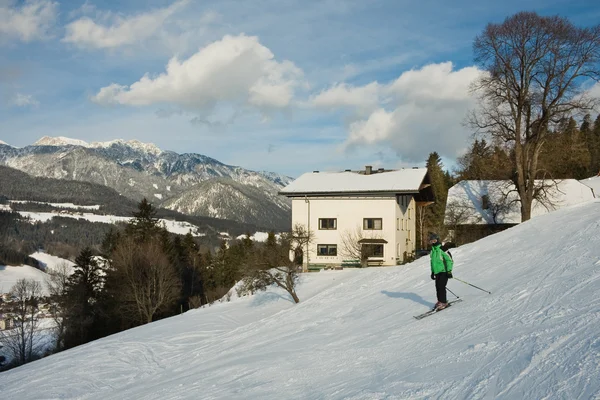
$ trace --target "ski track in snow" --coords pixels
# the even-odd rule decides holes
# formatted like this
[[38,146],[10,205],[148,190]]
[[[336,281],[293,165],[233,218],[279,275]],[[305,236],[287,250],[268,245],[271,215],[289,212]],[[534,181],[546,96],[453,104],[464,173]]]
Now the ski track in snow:
[[438,314],[418,321],[412,317],[434,305],[435,292],[426,257],[406,266],[321,272],[302,275],[298,290],[301,302],[295,306],[285,292],[275,289],[207,307],[126,331],[0,374],[1,398],[14,399],[315,399],[507,399],[600,399],[600,227],[600,200],[541,216],[511,229],[453,250],[456,277],[491,291],[491,295],[452,279],[447,286],[465,300]]

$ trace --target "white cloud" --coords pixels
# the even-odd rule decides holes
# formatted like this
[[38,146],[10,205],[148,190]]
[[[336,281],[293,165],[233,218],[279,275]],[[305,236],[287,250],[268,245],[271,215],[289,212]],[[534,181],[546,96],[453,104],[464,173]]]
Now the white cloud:
[[357,109],[362,112],[371,112],[379,107],[382,86],[375,82],[369,84],[361,87],[354,87],[344,83],[338,84],[329,89],[322,91],[317,95],[311,98],[311,102],[315,107],[327,109],[332,109],[348,107]]
[[38,106],[39,102],[31,95],[26,95],[21,93],[17,93],[14,97],[12,103],[16,106],[21,107]]
[[600,83],[596,82],[589,90],[588,88],[588,92],[589,96],[593,98],[600,99]]
[[212,111],[214,107],[221,103],[251,106],[263,110],[286,107],[292,100],[295,88],[299,85],[302,77],[302,71],[289,61],[278,62],[271,51],[260,43],[257,37],[241,36],[227,36],[204,47],[187,59],[182,61],[175,57],[168,62],[166,72],[154,77],[146,74],[138,81],[128,86],[120,85],[114,83],[101,89],[91,100],[101,104],[117,104],[142,106],[154,104],[168,104],[188,111],[199,112]]
[[54,25],[57,17],[58,3],[50,0],[26,0],[22,5],[16,6],[14,2],[0,2],[0,40],[14,38],[27,42],[39,39],[44,39],[51,36],[50,31]]
[[[116,48],[136,44],[149,38],[160,34],[161,30],[168,19],[187,5],[190,0],[180,0],[167,7],[127,17],[108,12],[96,12],[96,20],[86,15],[65,26],[66,34],[63,41],[85,48],[98,48],[103,49]],[[92,13],[96,9],[85,3],[80,12],[87,14]]]
[[[404,72],[394,82],[384,85],[375,82],[361,87],[349,87],[345,85],[338,85],[320,94],[311,101],[316,107],[350,107],[355,112],[348,125],[348,137],[345,144],[347,149],[365,144],[381,146],[395,151],[403,160],[410,161],[424,160],[430,152],[436,151],[442,155],[453,158],[463,150],[470,135],[470,131],[462,125],[468,110],[474,106],[474,99],[469,93],[469,86],[482,72],[475,67],[468,67],[454,71],[452,63],[446,62]],[[367,117],[362,117],[365,107],[373,107]],[[378,106],[373,108],[376,100]]]

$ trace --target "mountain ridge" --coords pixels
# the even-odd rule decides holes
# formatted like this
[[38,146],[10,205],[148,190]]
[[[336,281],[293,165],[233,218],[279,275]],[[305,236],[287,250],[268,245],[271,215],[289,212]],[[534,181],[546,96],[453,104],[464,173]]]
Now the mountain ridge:
[[[223,212],[221,205],[227,203],[229,208],[227,214],[230,218],[239,222],[271,227],[277,230],[289,229],[291,221],[291,203],[288,199],[278,195],[278,191],[293,179],[273,172],[248,170],[241,167],[228,165],[205,155],[193,153],[179,153],[160,149],[152,143],[145,143],[135,140],[126,141],[121,139],[104,142],[88,143],[78,139],[45,136],[29,146],[18,148],[7,145],[0,145],[0,164],[20,170],[34,176],[85,181],[111,187],[124,196],[136,201],[143,198],[152,199],[160,207],[178,207],[195,216],[216,217]],[[195,186],[201,183],[207,188],[220,187],[223,191],[221,199],[218,195],[211,195],[210,206],[206,206],[208,199],[200,202],[195,201],[195,196],[205,196]],[[219,179],[212,186],[205,183],[214,179]],[[240,184],[249,190],[240,190]],[[249,199],[250,191],[254,197]],[[203,206],[194,207],[195,203]]]

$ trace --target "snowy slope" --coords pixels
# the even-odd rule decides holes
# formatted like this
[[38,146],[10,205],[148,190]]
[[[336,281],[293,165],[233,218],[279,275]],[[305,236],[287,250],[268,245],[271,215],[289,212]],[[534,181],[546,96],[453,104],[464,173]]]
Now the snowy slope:
[[73,266],[76,264],[69,260],[38,251],[29,256],[39,261],[43,266],[46,272],[57,270],[60,266],[64,265],[68,267],[65,271],[69,274],[73,272]]
[[[16,266],[8,266],[0,265],[0,294],[9,292],[13,285],[20,279],[31,279],[41,282],[43,292],[47,295],[47,290],[46,281],[48,277],[47,273],[28,265]],[[71,267],[75,264],[71,261],[42,252],[36,252],[29,255],[40,262],[47,272],[51,270],[55,270],[59,265],[64,264]],[[67,271],[71,271],[70,267]]]
[[491,295],[452,279],[448,287],[465,300],[436,315],[417,322],[412,316],[429,308],[435,302],[433,282],[429,279],[428,259],[423,258],[406,266],[322,272],[304,275],[298,292],[302,303],[295,305],[277,289],[202,309],[133,329],[0,374],[3,398],[24,399],[362,399],[600,399],[600,231],[600,199],[587,203],[546,214],[503,232],[454,250],[455,276],[491,291]]
[[47,293],[46,286],[46,282],[47,274],[35,268],[28,265],[16,266],[8,266],[0,265],[0,294],[9,292],[12,287],[21,279],[37,280],[42,285],[42,289],[45,294]]

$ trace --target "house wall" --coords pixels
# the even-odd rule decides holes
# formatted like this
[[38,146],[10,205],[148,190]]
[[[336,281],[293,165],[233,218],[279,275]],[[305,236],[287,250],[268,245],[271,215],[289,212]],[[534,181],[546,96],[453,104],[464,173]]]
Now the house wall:
[[[292,225],[300,224],[310,228],[314,235],[314,240],[309,249],[308,260],[310,264],[324,264],[339,265],[348,257],[344,255],[342,236],[357,233],[364,238],[385,239],[388,243],[384,245],[384,257],[371,257],[382,261],[382,265],[395,265],[400,261],[404,261],[405,253],[409,255],[415,250],[415,203],[411,195],[401,196],[390,195],[377,197],[318,197],[296,198],[292,199]],[[317,247],[321,244],[337,244],[337,256],[321,256],[317,254]],[[382,230],[363,230],[363,218],[382,218]],[[319,218],[337,218],[337,230],[319,230]],[[304,263],[306,267],[307,260],[305,248]]]

